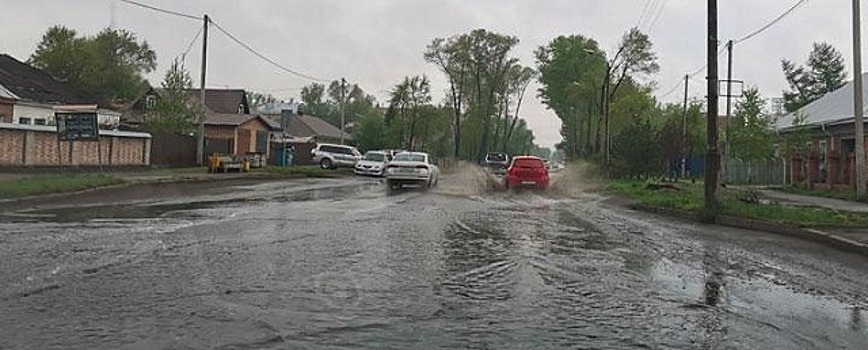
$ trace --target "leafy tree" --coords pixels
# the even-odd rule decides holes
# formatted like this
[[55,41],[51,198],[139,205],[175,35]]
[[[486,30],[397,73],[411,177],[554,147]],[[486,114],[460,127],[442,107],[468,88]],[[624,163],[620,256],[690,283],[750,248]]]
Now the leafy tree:
[[776,139],[774,128],[775,118],[763,111],[766,102],[761,96],[757,88],[751,88],[744,91],[744,98],[736,104],[734,119],[731,123],[732,127],[730,147],[734,157],[745,160],[758,160],[771,158],[774,154],[774,146]]
[[322,117],[329,117],[334,113],[327,102],[327,98],[325,95],[325,85],[317,83],[313,83],[302,88],[301,93],[301,98],[304,105],[304,113],[311,115]]
[[793,112],[810,103],[830,92],[837,90],[845,84],[846,76],[846,70],[843,55],[829,43],[815,43],[805,66],[797,66],[792,62],[786,59],[782,60],[782,69],[791,91],[784,91],[784,106],[787,112]]
[[658,141],[658,135],[650,120],[646,118],[635,118],[632,124],[625,128],[619,133],[613,137],[613,146],[612,151],[614,158],[613,165],[614,175],[622,177],[638,177],[658,175],[662,169],[662,153]]
[[182,62],[176,59],[166,74],[161,86],[162,91],[153,108],[147,111],[147,124],[157,129],[181,133],[190,133],[195,131],[198,121],[202,114],[199,105],[191,101],[192,81],[189,73],[185,68]]
[[568,158],[572,159],[582,153],[589,153],[593,135],[592,128],[599,129],[601,113],[598,109],[606,68],[604,53],[600,50],[596,41],[579,35],[557,37],[547,45],[539,47],[535,52],[538,69],[540,73],[539,82],[543,85],[538,91],[543,103],[562,120],[561,134],[564,140],[564,149]]
[[93,37],[80,37],[75,31],[62,26],[54,26],[48,30],[29,59],[30,64],[81,90],[86,94],[97,98],[99,103],[106,105],[118,102],[128,102],[138,97],[148,87],[144,75],[156,69],[156,55],[146,41],[139,42],[134,33],[125,30],[105,29]]
[[481,159],[488,150],[497,146],[498,138],[502,139],[507,128],[501,126],[509,124],[504,119],[512,120],[509,109],[513,103],[518,101],[514,95],[510,97],[510,86],[518,86],[510,80],[520,79],[522,75],[509,73],[516,72],[518,61],[509,54],[519,41],[516,37],[498,34],[480,28],[467,34],[458,35],[447,39],[437,38],[429,46],[425,55],[426,60],[439,66],[449,79],[450,89],[447,99],[455,118],[453,125],[453,137],[456,141],[455,154],[466,159]]
[[273,103],[279,102],[279,99],[272,95],[267,93],[263,93],[254,91],[247,91],[246,93],[249,106],[251,110],[258,110],[263,107]]
[[410,150],[416,150],[419,145],[419,141],[423,115],[423,108],[431,103],[432,99],[430,89],[430,83],[426,76],[417,76],[415,77],[405,77],[403,82],[395,86],[391,94],[390,105],[395,113],[393,117],[397,117],[392,123],[393,130],[398,136],[398,141],[402,148]]
[[379,115],[370,115],[362,118],[359,123],[358,127],[354,131],[354,138],[358,147],[363,150],[371,150],[389,148],[391,148],[388,137],[388,131],[383,117]]

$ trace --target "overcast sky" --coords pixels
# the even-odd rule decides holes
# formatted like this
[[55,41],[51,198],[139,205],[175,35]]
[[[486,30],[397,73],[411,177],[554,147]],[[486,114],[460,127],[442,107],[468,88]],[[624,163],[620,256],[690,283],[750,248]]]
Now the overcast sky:
[[[581,34],[595,39],[611,53],[623,32],[636,25],[650,34],[662,71],[650,79],[659,83],[657,95],[661,97],[677,85],[685,74],[702,67],[705,61],[706,1],[696,0],[271,0],[137,0],[147,4],[197,16],[208,14],[217,24],[280,64],[309,75],[328,80],[344,77],[384,101],[390,88],[408,75],[426,74],[434,81],[438,99],[442,98],[445,80],[435,67],[425,62],[421,54],[433,38],[462,34],[478,27],[515,36],[522,40],[514,52],[524,65],[534,65],[533,50],[559,35]],[[90,35],[110,25],[132,31],[152,45],[158,55],[159,67],[148,79],[158,85],[171,60],[186,50],[202,23],[152,11],[114,0],[4,0],[0,18],[0,51],[26,61],[49,26],[60,24]],[[735,47],[734,77],[759,88],[765,97],[778,97],[787,86],[779,68],[782,57],[803,63],[814,41],[828,41],[847,56],[848,71],[852,73],[851,0],[813,0],[762,34]],[[214,29],[210,31],[207,86],[239,88],[270,93],[282,99],[299,98],[300,88],[312,82],[280,71],[247,52]],[[766,24],[792,6],[797,0],[720,0],[720,40],[738,39]],[[541,145],[551,146],[559,140],[559,120],[538,101],[535,91],[529,91],[523,113]],[[197,42],[187,58],[187,68],[192,71],[198,87],[201,42]],[[705,96],[704,74],[699,74],[691,83],[691,96]],[[682,88],[664,98],[664,102],[681,100]]]

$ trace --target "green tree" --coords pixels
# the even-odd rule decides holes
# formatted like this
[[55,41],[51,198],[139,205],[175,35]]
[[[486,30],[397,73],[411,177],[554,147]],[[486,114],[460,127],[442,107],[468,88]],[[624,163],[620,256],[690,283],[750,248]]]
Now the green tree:
[[249,106],[251,110],[259,110],[263,107],[273,103],[279,102],[279,99],[269,93],[265,93],[253,91],[247,91],[246,93]]
[[201,109],[197,103],[192,103],[191,97],[192,85],[192,80],[189,73],[185,68],[182,62],[176,59],[166,74],[161,86],[162,91],[153,108],[147,111],[147,124],[156,129],[181,133],[191,133],[195,131],[201,114]]
[[775,118],[764,112],[765,101],[757,88],[749,88],[744,91],[744,98],[736,104],[734,119],[731,123],[732,127],[730,144],[732,155],[736,158],[746,160],[755,160],[768,159],[774,156],[774,145],[776,141],[776,136],[774,130]]
[[509,54],[518,43],[517,37],[498,34],[480,28],[471,32],[446,39],[435,39],[426,52],[425,56],[428,61],[437,64],[446,74],[451,86],[447,101],[456,117],[453,128],[458,154],[465,159],[481,159],[487,151],[496,145],[496,136],[497,128],[509,114],[507,110],[509,104],[503,101],[511,101],[504,96],[509,94],[510,80],[519,76],[509,74],[519,62]]
[[613,172],[615,176],[624,177],[642,177],[660,174],[663,167],[662,151],[659,146],[658,134],[650,119],[644,118],[637,118],[633,120],[633,124],[626,127],[613,137]]
[[134,33],[124,30],[106,29],[92,37],[79,37],[75,31],[62,26],[54,26],[48,30],[29,59],[30,64],[74,86],[104,105],[127,102],[137,98],[148,87],[144,75],[156,69],[156,55],[146,41],[139,42]]
[[383,117],[379,115],[369,115],[364,117],[359,121],[359,125],[354,130],[354,138],[358,147],[363,150],[372,150],[390,148],[388,133],[388,128],[387,128]]
[[843,55],[829,43],[814,43],[807,62],[805,66],[797,66],[792,62],[786,59],[782,60],[782,70],[791,90],[784,92],[784,106],[787,112],[793,112],[810,103],[830,92],[837,90],[845,84],[846,76],[846,70]]
[[302,88],[301,93],[301,98],[304,105],[304,113],[328,119],[333,119],[331,117],[334,113],[327,102],[327,98],[325,95],[325,85],[317,83],[313,83]]

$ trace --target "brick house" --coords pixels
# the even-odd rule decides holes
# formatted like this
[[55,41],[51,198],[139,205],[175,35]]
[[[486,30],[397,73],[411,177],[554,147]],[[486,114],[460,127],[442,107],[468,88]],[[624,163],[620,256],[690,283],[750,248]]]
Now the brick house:
[[[789,160],[790,184],[802,183],[811,188],[828,189],[854,189],[856,184],[855,169],[855,129],[853,103],[854,89],[852,80],[839,89],[826,95],[795,112],[786,115],[778,121],[776,127],[781,136],[795,131],[793,121],[797,115],[802,115],[806,118],[804,127],[807,127],[811,136],[810,151],[806,154],[796,156]],[[868,89],[862,98],[868,106]],[[863,80],[868,80],[868,73],[863,74]]]
[[54,117],[56,107],[63,105],[97,105],[96,100],[84,95],[69,85],[56,79],[41,71],[4,54],[0,54],[0,167],[19,168],[23,166],[55,166],[59,165],[88,166],[104,165],[113,166],[150,166],[150,135],[146,133],[124,132],[102,129],[107,125],[116,125],[121,113],[98,107],[97,114],[101,125],[99,142],[59,142]]

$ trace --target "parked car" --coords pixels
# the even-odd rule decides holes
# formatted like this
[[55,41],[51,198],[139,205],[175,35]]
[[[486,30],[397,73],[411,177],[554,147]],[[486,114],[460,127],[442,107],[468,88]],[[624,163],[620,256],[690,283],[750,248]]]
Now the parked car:
[[440,170],[437,164],[429,154],[422,152],[403,152],[396,155],[391,162],[388,163],[385,174],[387,186],[391,190],[400,190],[406,185],[421,186],[425,188],[432,188],[438,185],[440,177]]
[[386,166],[389,161],[391,161],[392,157],[387,151],[369,151],[364,154],[363,158],[356,163],[354,169],[354,173],[357,175],[380,176],[384,175]]
[[548,187],[550,182],[549,172],[541,158],[534,156],[518,156],[513,158],[511,163],[507,170],[504,180],[504,184],[507,189],[513,188],[515,189],[527,187],[531,187],[539,189],[544,189]]
[[355,147],[343,145],[322,143],[317,145],[311,152],[315,163],[319,164],[322,169],[330,169],[338,167],[354,167],[355,165],[362,157],[360,153]]
[[507,154],[500,152],[491,152],[486,154],[485,161],[485,166],[493,172],[496,173],[504,173],[509,165],[509,157]]

